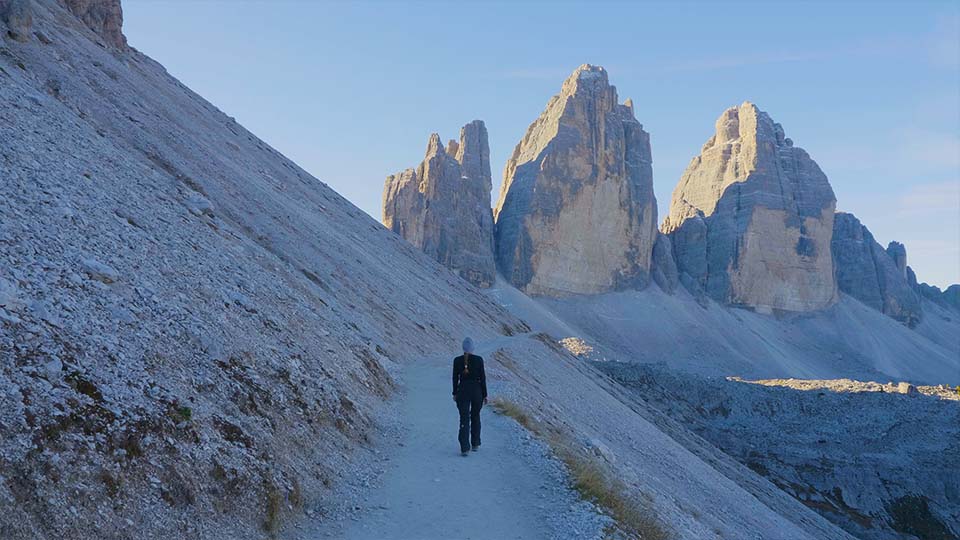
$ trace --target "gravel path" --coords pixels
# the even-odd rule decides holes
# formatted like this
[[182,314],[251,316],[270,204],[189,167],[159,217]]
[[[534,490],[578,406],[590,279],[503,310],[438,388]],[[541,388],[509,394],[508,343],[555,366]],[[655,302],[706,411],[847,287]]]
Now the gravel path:
[[[327,529],[324,534],[349,539],[469,539],[600,538],[608,520],[569,489],[562,465],[550,456],[545,446],[510,419],[494,413],[489,406],[482,411],[483,443],[481,450],[462,458],[456,438],[457,412],[450,394],[449,358],[445,357],[411,363],[404,375],[406,386],[402,402],[403,434],[389,462],[380,487],[371,489],[360,515]],[[496,343],[489,343],[477,352],[487,357]]]

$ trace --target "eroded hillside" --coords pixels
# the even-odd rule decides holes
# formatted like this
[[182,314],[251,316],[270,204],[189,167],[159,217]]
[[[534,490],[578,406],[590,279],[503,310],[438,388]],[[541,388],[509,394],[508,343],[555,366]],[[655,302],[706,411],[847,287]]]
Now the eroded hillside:
[[467,325],[480,337],[497,335],[519,323],[178,82],[150,58],[97,34],[64,4],[53,0],[24,3],[32,16],[0,45],[0,314],[0,538],[256,537],[279,527],[285,518],[337,486],[357,451],[368,446],[382,402],[396,390],[391,372],[400,359],[458,340]]

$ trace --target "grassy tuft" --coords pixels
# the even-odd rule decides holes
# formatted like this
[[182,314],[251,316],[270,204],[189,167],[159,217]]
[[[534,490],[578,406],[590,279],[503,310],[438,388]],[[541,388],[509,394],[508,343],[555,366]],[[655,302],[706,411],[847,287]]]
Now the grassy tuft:
[[611,536],[619,537],[625,534],[629,539],[648,540],[669,540],[674,537],[673,533],[659,518],[640,492],[642,503],[629,496],[631,488],[619,480],[612,478],[598,461],[582,452],[576,451],[570,443],[554,431],[548,436],[544,437],[544,430],[520,405],[502,398],[497,398],[492,401],[492,406],[496,412],[514,419],[527,430],[541,438],[548,444],[555,455],[565,464],[571,478],[572,487],[579,493],[582,498],[595,504],[615,520],[620,530],[616,532],[611,532]]
[[491,405],[496,413],[507,416],[515,420],[523,427],[534,434],[539,435],[540,431],[525,410],[511,401],[499,397],[492,400]]

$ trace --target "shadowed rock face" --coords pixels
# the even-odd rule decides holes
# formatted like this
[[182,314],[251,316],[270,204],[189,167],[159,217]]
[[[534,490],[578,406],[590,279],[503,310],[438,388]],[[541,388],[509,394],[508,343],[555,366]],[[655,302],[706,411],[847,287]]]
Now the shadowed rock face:
[[644,287],[649,280],[651,254],[656,235],[656,204],[652,186],[652,164],[649,136],[635,118],[631,101],[619,105],[616,89],[610,85],[604,68],[583,64],[564,82],[560,93],[549,101],[545,110],[530,126],[506,165],[503,185],[496,208],[497,263],[501,272],[512,284],[529,294],[556,296],[600,293],[613,290]]
[[821,309],[832,305],[838,299],[830,246],[836,200],[827,178],[807,153],[785,138],[782,127],[754,105],[748,102],[723,112],[716,124],[716,132],[688,166],[673,194],[670,213],[660,229],[671,237],[681,279],[684,284],[719,301],[764,311],[779,310],[801,312]]
[[477,120],[461,128],[459,143],[451,140],[445,150],[437,134],[431,135],[424,160],[418,167],[387,177],[383,197],[383,224],[476,286],[489,287],[495,281],[496,273],[493,248],[493,219],[489,202],[492,189],[487,132],[482,121]]
[[876,241],[868,229],[852,214],[839,212],[835,215],[832,249],[839,289],[866,304],[900,321],[912,326],[921,319],[921,300],[907,279],[906,252],[902,244],[891,242],[886,250]]

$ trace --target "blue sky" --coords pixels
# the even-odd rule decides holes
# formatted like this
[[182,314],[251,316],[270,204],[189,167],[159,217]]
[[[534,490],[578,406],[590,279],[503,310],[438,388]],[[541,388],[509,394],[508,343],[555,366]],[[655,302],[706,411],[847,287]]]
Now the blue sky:
[[884,245],[891,240],[903,241],[920,279],[942,286],[960,281],[960,2],[748,3],[390,3],[125,0],[125,32],[132,45],[162,63],[175,76],[378,220],[384,177],[421,161],[430,132],[438,132],[444,140],[458,136],[460,126],[478,117],[488,124],[496,196],[504,162],[527,128],[573,68],[585,62],[605,66],[622,99],[633,98],[637,117],[651,134],[656,192],[662,220],[681,172],[711,134],[715,120],[725,108],[749,99],[773,116],[797,145],[806,149],[830,178],[841,210],[855,213]]

